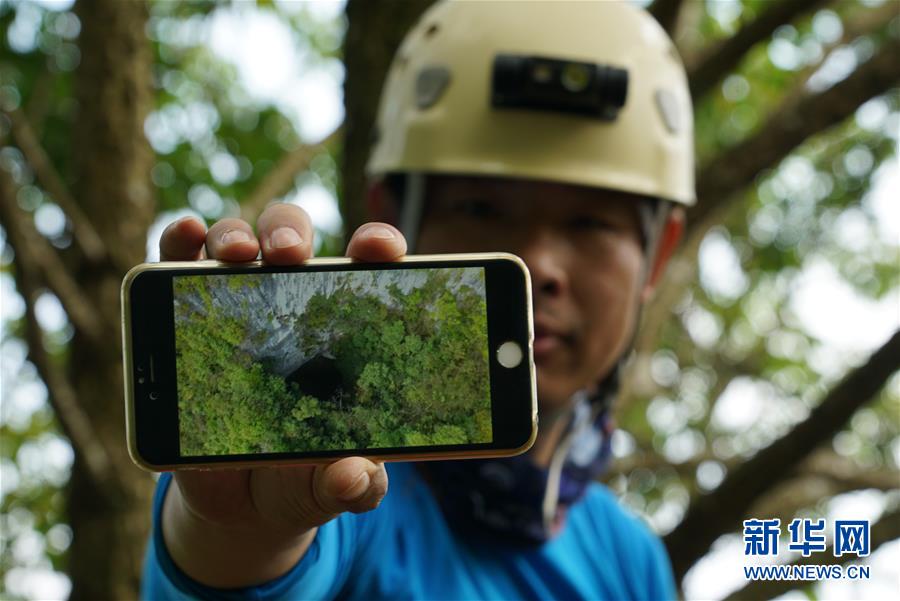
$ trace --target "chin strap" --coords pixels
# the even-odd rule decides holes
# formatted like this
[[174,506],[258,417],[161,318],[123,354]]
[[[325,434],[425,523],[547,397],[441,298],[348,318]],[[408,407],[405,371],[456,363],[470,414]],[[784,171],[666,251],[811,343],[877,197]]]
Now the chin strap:
[[584,472],[583,477],[591,481],[600,476],[607,467],[611,453],[611,438],[613,430],[610,411],[617,392],[620,368],[618,363],[610,375],[601,384],[596,395],[590,397],[584,390],[574,394],[569,427],[554,452],[548,467],[547,484],[542,504],[542,511],[545,530],[551,533],[561,517],[559,509],[561,495],[571,505],[571,492],[565,490],[564,470]]
[[424,203],[425,187],[426,180],[424,174],[420,172],[410,172],[405,175],[404,181],[400,220],[401,230],[407,242],[408,253],[412,254],[417,244],[417,238],[421,226]]
[[584,401],[579,401],[573,409],[570,429],[560,442],[554,452],[548,467],[547,484],[542,504],[543,523],[546,531],[552,531],[557,520],[558,516],[559,494],[563,468],[575,440],[582,435],[584,430],[590,426],[591,418],[595,411],[587,409]]

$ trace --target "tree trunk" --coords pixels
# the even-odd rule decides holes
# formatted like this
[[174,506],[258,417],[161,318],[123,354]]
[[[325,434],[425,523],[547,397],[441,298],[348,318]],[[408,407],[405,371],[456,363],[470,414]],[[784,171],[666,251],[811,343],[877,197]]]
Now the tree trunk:
[[125,445],[120,333],[118,329],[119,288],[125,267],[144,260],[146,234],[156,208],[149,178],[154,156],[143,134],[143,123],[152,106],[151,48],[144,32],[147,19],[147,4],[114,0],[79,1],[75,7],[82,26],[79,43],[82,61],[76,76],[76,92],[79,110],[74,139],[74,195],[105,243],[107,256],[101,261],[81,260],[74,273],[95,313],[100,316],[107,330],[96,340],[76,330],[70,351],[69,377],[80,404],[92,421],[97,438],[109,456],[112,474],[101,482],[88,469],[77,449],[67,500],[73,540],[69,553],[69,573],[73,584],[71,599],[137,599],[141,564],[148,531],[152,477],[130,464]]
[[346,7],[348,25],[343,46],[345,70],[344,97],[345,110],[341,189],[341,210],[344,220],[347,240],[359,225],[366,221],[365,195],[366,181],[364,170],[371,149],[373,128],[382,86],[393,56],[404,36],[433,0],[413,0],[397,2],[362,0],[348,0]]

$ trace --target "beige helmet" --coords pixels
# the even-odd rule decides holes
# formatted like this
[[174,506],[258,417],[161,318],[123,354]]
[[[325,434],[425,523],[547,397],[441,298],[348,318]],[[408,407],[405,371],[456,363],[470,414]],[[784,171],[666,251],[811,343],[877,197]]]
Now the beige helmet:
[[614,189],[686,204],[695,202],[691,100],[684,68],[668,35],[647,12],[623,2],[597,1],[442,1],[427,11],[401,44],[389,71],[378,111],[375,145],[366,170],[371,177],[395,173],[446,173],[528,178]]

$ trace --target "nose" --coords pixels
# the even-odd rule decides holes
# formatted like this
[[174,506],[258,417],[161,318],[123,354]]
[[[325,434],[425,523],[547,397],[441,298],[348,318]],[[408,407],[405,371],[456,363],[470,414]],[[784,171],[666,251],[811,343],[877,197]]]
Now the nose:
[[569,266],[571,250],[563,237],[557,233],[542,228],[534,231],[515,251],[525,262],[531,274],[533,291],[536,300],[541,297],[559,297],[568,293],[570,285]]

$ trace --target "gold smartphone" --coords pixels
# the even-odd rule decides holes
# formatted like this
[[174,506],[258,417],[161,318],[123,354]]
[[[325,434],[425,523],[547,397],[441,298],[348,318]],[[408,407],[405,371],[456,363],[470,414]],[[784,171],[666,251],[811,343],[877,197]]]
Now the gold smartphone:
[[379,460],[417,460],[509,456],[525,452],[536,438],[537,416],[530,276],[522,259],[506,253],[409,256],[392,263],[364,263],[342,258],[312,259],[301,265],[229,264],[211,261],[141,264],[124,277],[122,292],[127,441],[131,457],[138,466],[154,471],[181,469],[330,462],[343,456],[364,456]]

